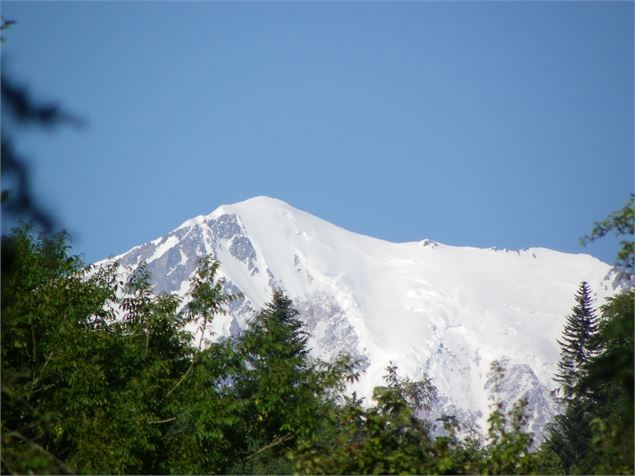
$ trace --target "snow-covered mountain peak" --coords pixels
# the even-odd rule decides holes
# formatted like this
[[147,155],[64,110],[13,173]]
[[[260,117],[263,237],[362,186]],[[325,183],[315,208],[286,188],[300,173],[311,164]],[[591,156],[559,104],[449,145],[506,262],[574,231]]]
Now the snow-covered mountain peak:
[[260,195],[232,204],[227,204],[220,207],[229,207],[236,211],[248,209],[254,209],[275,211],[292,210],[298,211],[286,202],[276,198],[264,195]]
[[549,392],[554,387],[552,377],[559,354],[556,341],[573,302],[575,291],[582,280],[589,281],[599,304],[614,291],[610,266],[588,255],[563,253],[543,248],[531,248],[513,251],[444,245],[428,239],[416,242],[394,243],[350,232],[276,199],[262,196],[234,204],[222,205],[209,214],[190,219],[171,232],[116,257],[126,274],[144,261],[154,277],[155,291],[185,294],[199,257],[209,255],[219,260],[228,291],[241,291],[245,297],[231,306],[230,316],[216,319],[213,329],[217,336],[236,334],[269,299],[274,288],[283,288],[294,301],[312,337],[310,342],[314,353],[326,359],[343,350],[363,358],[367,374],[356,389],[369,397],[373,386],[379,384],[387,364],[396,363],[402,373],[418,379],[425,373],[432,378],[440,393],[439,405],[447,412],[454,412],[483,425],[489,409],[489,366],[495,359],[508,363],[508,398],[529,397],[534,427],[543,426],[555,409]]

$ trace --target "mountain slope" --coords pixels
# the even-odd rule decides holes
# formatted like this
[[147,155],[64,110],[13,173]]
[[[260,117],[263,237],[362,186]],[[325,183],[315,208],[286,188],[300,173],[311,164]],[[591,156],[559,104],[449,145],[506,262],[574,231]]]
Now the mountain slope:
[[406,243],[392,243],[352,233],[270,197],[258,197],[232,205],[223,205],[210,214],[189,220],[167,235],[137,247],[115,258],[127,273],[146,260],[157,292],[175,292],[184,295],[199,256],[211,255],[220,260],[228,290],[241,291],[245,297],[231,306],[231,316],[215,319],[213,330],[217,336],[239,332],[249,318],[269,300],[274,286],[282,287],[295,303],[312,336],[313,353],[327,358],[344,349],[365,359],[366,373],[357,390],[369,397],[373,386],[379,384],[389,361],[398,365],[400,372],[417,379],[427,372],[439,390],[439,411],[452,412],[483,426],[488,413],[493,387],[490,365],[495,359],[503,362],[507,370],[501,397],[510,402],[524,396],[528,398],[533,430],[538,431],[556,410],[549,391],[555,387],[551,379],[560,353],[556,343],[580,281],[589,281],[599,303],[613,291],[610,266],[590,256],[568,254],[542,248],[507,251],[448,246],[428,240]]

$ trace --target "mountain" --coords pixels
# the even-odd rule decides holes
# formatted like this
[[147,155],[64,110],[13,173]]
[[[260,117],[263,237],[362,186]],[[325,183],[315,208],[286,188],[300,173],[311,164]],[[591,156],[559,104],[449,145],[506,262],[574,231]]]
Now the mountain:
[[[598,305],[614,291],[614,275],[610,266],[586,254],[569,254],[543,248],[531,248],[513,251],[449,246],[429,240],[404,243],[393,243],[350,232],[270,197],[258,197],[231,205],[223,205],[208,215],[195,217],[164,236],[138,246],[107,261],[118,260],[122,273],[129,273],[144,261],[152,274],[155,291],[185,295],[199,256],[211,255],[220,261],[228,292],[242,291],[244,297],[230,306],[230,315],[217,317],[212,328],[215,338],[239,333],[251,316],[270,299],[273,287],[281,287],[291,297],[312,336],[310,341],[314,354],[326,359],[344,350],[363,358],[366,373],[355,389],[369,398],[375,385],[382,383],[385,367],[391,362],[397,365],[400,373],[417,379],[427,373],[439,390],[436,412],[454,414],[485,429],[494,396],[510,403],[522,397],[528,398],[531,429],[538,434],[557,409],[551,393],[555,387],[552,378],[559,355],[557,339],[574,302],[575,291],[582,280],[589,281]],[[498,386],[490,369],[493,360],[501,362],[506,370]]]

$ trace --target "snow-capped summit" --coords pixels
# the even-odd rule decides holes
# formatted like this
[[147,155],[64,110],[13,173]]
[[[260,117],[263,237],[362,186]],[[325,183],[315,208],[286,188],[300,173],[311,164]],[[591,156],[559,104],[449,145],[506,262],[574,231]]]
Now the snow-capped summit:
[[490,367],[493,360],[501,361],[507,370],[501,398],[510,402],[522,397],[528,397],[532,428],[537,432],[553,414],[555,405],[549,392],[555,387],[552,378],[559,356],[558,339],[580,281],[589,281],[598,304],[615,291],[610,266],[588,255],[563,253],[541,247],[513,251],[449,246],[426,239],[418,242],[393,243],[353,233],[272,198],[261,196],[231,205],[221,206],[208,215],[191,218],[169,233],[115,257],[127,273],[144,261],[153,276],[155,291],[185,294],[199,257],[210,254],[219,260],[228,291],[241,291],[245,297],[231,305],[230,315],[216,318],[213,330],[217,336],[240,332],[247,320],[271,298],[273,287],[281,287],[292,298],[312,336],[310,343],[316,355],[327,358],[341,351],[349,351],[366,361],[366,373],[356,390],[369,397],[373,386],[381,383],[386,365],[393,361],[401,373],[416,379],[427,374],[438,388],[441,411],[458,414],[483,426],[490,410],[492,391]]

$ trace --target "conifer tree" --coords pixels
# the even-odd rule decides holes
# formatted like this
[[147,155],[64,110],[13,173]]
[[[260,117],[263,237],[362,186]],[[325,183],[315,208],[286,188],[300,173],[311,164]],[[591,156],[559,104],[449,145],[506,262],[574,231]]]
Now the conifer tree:
[[232,470],[239,473],[270,472],[289,472],[290,468],[279,468],[284,453],[292,445],[298,434],[311,430],[315,423],[317,407],[319,407],[315,377],[308,355],[307,335],[290,299],[280,291],[274,291],[272,301],[253,318],[245,332],[238,338],[237,347],[244,369],[238,373],[235,388],[237,397],[243,406],[243,418],[247,425],[245,432],[246,438],[243,444],[244,464]]
[[[296,365],[302,365],[308,353],[307,344],[308,335],[303,329],[303,323],[297,318],[298,312],[292,305],[292,301],[281,291],[275,290],[271,301],[255,318],[251,323],[248,331],[243,340],[249,352],[248,359],[256,369],[266,364],[270,364],[272,359],[283,359],[292,362]],[[263,339],[266,335],[269,338]]]
[[561,347],[561,356],[555,380],[562,385],[563,399],[569,400],[578,396],[578,385],[584,376],[586,364],[598,353],[598,346],[596,336],[598,328],[597,318],[593,309],[590,287],[587,282],[583,281],[580,286],[576,295],[576,302],[564,326],[562,339],[557,341]]

